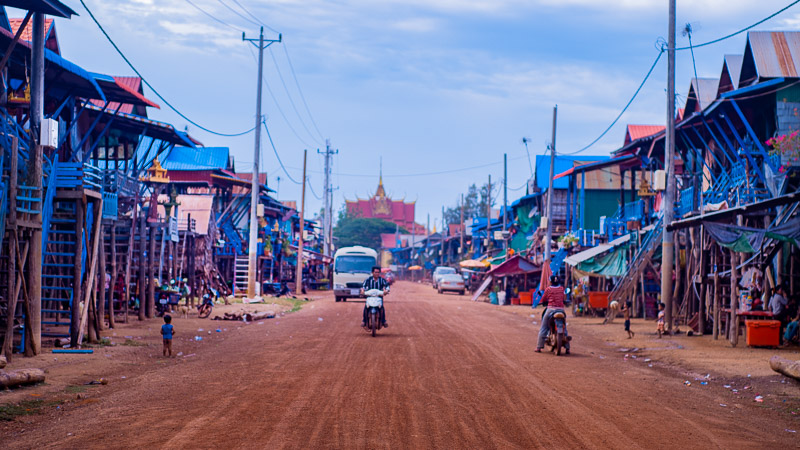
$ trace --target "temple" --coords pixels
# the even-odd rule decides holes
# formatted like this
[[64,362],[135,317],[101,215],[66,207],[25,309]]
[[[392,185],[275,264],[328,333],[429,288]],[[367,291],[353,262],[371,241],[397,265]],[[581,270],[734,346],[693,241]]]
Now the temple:
[[410,231],[414,227],[415,209],[415,202],[411,202],[407,203],[402,200],[393,200],[387,197],[382,181],[382,175],[379,180],[379,184],[376,193],[372,198],[366,200],[360,199],[353,201],[346,200],[346,205],[348,214],[364,218],[373,218],[382,219],[396,224]]

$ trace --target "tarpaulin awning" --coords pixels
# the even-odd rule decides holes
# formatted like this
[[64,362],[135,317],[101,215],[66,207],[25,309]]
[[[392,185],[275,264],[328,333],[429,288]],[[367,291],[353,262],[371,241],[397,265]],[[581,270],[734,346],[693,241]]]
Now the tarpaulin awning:
[[498,277],[526,274],[541,271],[541,267],[535,264],[526,258],[519,255],[514,255],[506,261],[489,271],[488,274]]
[[[565,258],[564,262],[574,267],[581,263],[611,250],[620,245],[625,244],[630,240],[630,234],[626,234],[608,243],[600,244],[596,246]],[[641,230],[643,234],[653,229],[655,225],[649,225]]]
[[459,262],[459,266],[463,268],[485,268],[489,266],[489,264],[487,260],[480,261],[472,259],[470,260],[466,260]]
[[737,252],[753,253],[760,250],[765,238],[769,238],[792,243],[799,247],[798,238],[800,238],[800,217],[791,220],[781,225],[767,229],[762,229],[733,225],[710,222],[704,224],[705,228],[716,242],[720,245]]
[[627,270],[627,252],[625,247],[619,247],[607,255],[593,257],[582,262],[575,266],[574,272],[582,276],[613,277],[619,277],[624,276]]

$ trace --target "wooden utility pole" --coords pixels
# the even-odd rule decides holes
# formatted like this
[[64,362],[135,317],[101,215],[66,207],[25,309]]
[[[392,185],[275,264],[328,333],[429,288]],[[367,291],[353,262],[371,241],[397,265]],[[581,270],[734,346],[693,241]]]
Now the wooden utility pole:
[[296,276],[296,287],[295,291],[298,296],[302,293],[303,258],[304,240],[304,212],[305,204],[306,182],[307,158],[307,150],[304,150],[302,186],[300,211],[299,226],[299,232],[297,253]]
[[503,212],[502,210],[503,218],[503,223],[502,227],[504,243],[504,249],[507,256],[508,252],[508,239],[506,239],[505,234],[507,227],[507,219],[506,215],[507,205],[507,186],[508,188],[507,179],[507,155],[508,154],[504,153],[504,172],[503,187],[504,191],[503,200]]
[[554,200],[553,189],[553,184],[554,170],[556,151],[556,137],[557,115],[557,104],[553,109],[553,116],[552,135],[550,147],[550,161],[547,204],[547,222],[546,241],[544,247],[544,261],[550,261],[551,257],[551,249],[553,218],[553,204]]
[[440,244],[440,260],[442,265],[446,264],[445,263],[445,241],[447,234],[446,226],[445,221],[445,210],[443,205],[442,207],[442,236]]
[[[663,219],[661,279],[661,300],[665,305],[665,319],[668,334],[672,332],[674,323],[673,310],[673,289],[672,280],[674,239],[673,232],[666,230],[674,218],[674,208],[676,184],[674,177],[675,129],[675,42],[676,20],[676,0],[669,0],[668,38],[667,51],[668,60],[667,95],[666,145],[664,162],[666,170],[666,190],[662,204],[664,213]],[[678,275],[676,271],[676,279]]]
[[40,144],[41,125],[44,118],[45,33],[45,14],[37,12],[33,14],[32,33],[32,51],[31,55],[32,65],[30,120],[32,140],[31,147],[29,177],[28,184],[34,188],[34,195],[38,195],[42,200],[39,212],[30,216],[35,226],[31,231],[29,242],[29,253],[28,257],[30,268],[27,272],[27,280],[26,287],[29,295],[26,301],[26,332],[27,344],[25,348],[25,355],[30,356],[39,354],[41,350],[41,303],[42,281],[42,227],[43,219],[41,210],[44,206],[43,177],[43,148]]

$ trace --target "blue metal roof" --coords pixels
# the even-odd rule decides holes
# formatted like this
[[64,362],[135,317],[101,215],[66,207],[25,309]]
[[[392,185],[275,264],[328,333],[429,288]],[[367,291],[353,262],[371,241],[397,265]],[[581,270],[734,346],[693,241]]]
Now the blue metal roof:
[[[554,169],[554,175],[558,174],[573,168],[575,160],[586,163],[605,160],[610,158],[609,154],[604,156],[590,155],[583,155],[569,156],[556,154]],[[536,184],[540,189],[545,190],[548,188],[549,180],[550,155],[536,155]],[[553,189],[568,189],[568,179],[565,177],[553,181]]]
[[534,199],[542,195],[543,195],[544,191],[539,191],[541,192],[531,194],[521,197],[515,201],[509,207],[513,208],[517,206],[523,202]]
[[228,168],[229,152],[229,147],[200,147],[196,148],[186,147],[174,147],[161,163],[163,168],[169,170],[199,171],[203,170],[224,169]]

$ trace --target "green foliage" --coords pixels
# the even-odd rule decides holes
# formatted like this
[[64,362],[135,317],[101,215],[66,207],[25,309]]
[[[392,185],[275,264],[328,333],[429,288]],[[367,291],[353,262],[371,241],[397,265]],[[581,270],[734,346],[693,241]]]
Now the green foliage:
[[[478,188],[476,184],[471,184],[464,196],[464,221],[466,223],[477,217],[486,217],[489,203],[488,183]],[[445,221],[450,224],[459,224],[461,219],[460,198],[458,204],[453,207],[445,208]],[[492,205],[495,203],[492,201]]]
[[[333,234],[336,240],[336,244],[339,248],[359,245],[375,249],[380,248],[381,244],[380,234],[385,233],[394,233],[397,229],[395,224],[386,220],[369,218],[354,217],[346,213],[340,213],[339,219],[336,224],[333,230]],[[399,233],[407,233],[406,229],[400,228]]]
[[15,404],[10,404],[0,405],[0,421],[13,421],[17,416],[32,415],[38,413],[43,407],[47,406],[43,400],[40,400],[25,400]]

